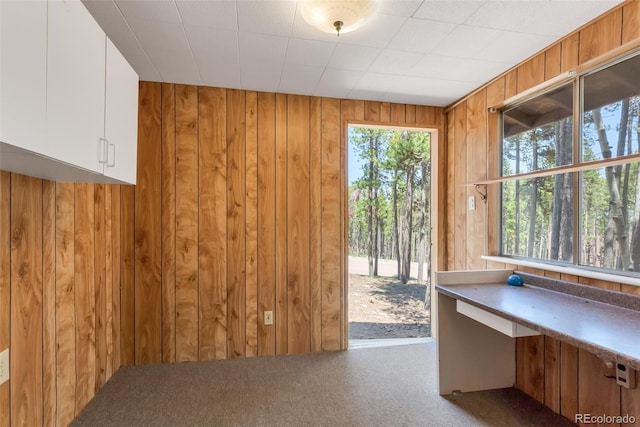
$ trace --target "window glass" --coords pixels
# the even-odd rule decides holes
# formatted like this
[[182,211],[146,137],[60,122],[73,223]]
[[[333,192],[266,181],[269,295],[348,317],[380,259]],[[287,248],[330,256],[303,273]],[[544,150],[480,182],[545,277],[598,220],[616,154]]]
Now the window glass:
[[571,173],[561,174],[524,180],[514,180],[503,183],[502,192],[502,253],[512,255],[554,261],[573,262],[573,182]]
[[573,85],[569,84],[544,94],[503,112],[503,165],[502,172],[503,176],[508,176],[570,164],[572,160],[573,104]]

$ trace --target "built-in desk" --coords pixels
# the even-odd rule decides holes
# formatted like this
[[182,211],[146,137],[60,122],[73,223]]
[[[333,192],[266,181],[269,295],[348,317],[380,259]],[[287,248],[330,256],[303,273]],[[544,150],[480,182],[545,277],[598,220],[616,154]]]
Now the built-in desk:
[[584,298],[585,286],[567,283],[566,293],[559,291],[562,287],[549,288],[528,285],[516,287],[506,285],[506,279],[514,270],[490,270],[486,271],[436,272],[436,283],[438,311],[438,361],[440,394],[449,394],[455,391],[473,391],[514,386],[515,380],[515,337],[542,334],[564,341],[595,354],[604,360],[623,364],[636,370],[640,369],[640,297],[598,289],[589,294],[590,298]]

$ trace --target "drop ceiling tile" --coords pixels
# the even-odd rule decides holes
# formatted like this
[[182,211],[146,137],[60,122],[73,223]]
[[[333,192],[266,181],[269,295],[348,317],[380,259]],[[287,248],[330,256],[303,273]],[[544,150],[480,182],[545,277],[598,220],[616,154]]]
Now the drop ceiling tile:
[[371,89],[353,89],[346,98],[348,99],[352,99],[368,101],[382,101],[385,94],[385,92],[372,87]]
[[208,86],[226,88],[238,89],[242,88],[241,81],[240,67],[238,62],[228,61],[222,67],[218,61],[204,58],[202,62],[198,62],[198,68],[204,85]]
[[141,80],[160,81],[161,79],[160,75],[123,18],[119,12],[116,14],[112,14],[96,15],[96,20],[103,30],[107,33],[114,44],[123,55],[138,74]]
[[485,83],[506,70],[511,67],[509,63],[495,62],[473,59],[457,58],[435,55],[426,55],[410,70],[407,73],[408,75],[427,78],[431,78],[447,80],[464,81],[478,83]]
[[239,35],[239,47],[241,59],[246,60],[250,59],[257,62],[269,62],[276,63],[281,65],[284,61],[287,47],[288,39],[284,37],[246,33],[241,32]]
[[347,70],[364,71],[368,70],[371,65],[382,51],[381,49],[347,44],[342,43],[337,45],[329,63],[329,67]]
[[117,5],[127,20],[132,19],[141,19],[158,22],[170,22],[177,23],[181,22],[179,13],[174,2],[172,1],[151,1],[129,0],[116,0]]
[[451,23],[447,23],[411,18],[405,24],[397,34],[389,45],[391,49],[416,52],[428,53],[438,47],[442,41],[452,33],[457,26]]
[[514,32],[507,32],[503,38],[497,39],[490,43],[478,52],[477,59],[486,59],[491,61],[504,62],[509,62],[516,64],[520,62],[554,42],[556,38],[551,36],[537,35]]
[[527,33],[561,37],[588,21],[590,16],[598,15],[614,6],[618,2],[610,1],[588,1],[582,2],[582,8],[575,8],[575,2],[569,1],[551,1],[542,8],[538,2],[532,1],[508,2],[502,1],[498,2],[488,1],[464,23],[468,25]]
[[237,32],[233,30],[189,25],[185,25],[184,28],[192,50],[196,58],[207,56],[221,60],[234,60],[237,62],[239,57],[238,38]]
[[316,88],[314,95],[319,96],[339,98],[346,98],[349,94],[349,93],[361,78],[364,73],[360,71],[356,71],[340,69],[326,68]]
[[290,38],[287,49],[285,61],[286,63],[313,66],[320,66],[325,67],[331,58],[337,43],[332,43],[320,41],[316,41]]
[[271,92],[276,92],[279,86],[282,69],[282,64],[278,64],[271,61],[257,61],[249,59],[247,60],[241,60],[241,78],[242,88],[249,90],[253,90]]
[[420,7],[413,16],[415,18],[452,23],[463,23],[477,11],[485,2],[484,0],[447,1],[435,0],[428,0],[423,2]]
[[239,30],[261,34],[284,36],[289,36],[291,30],[296,9],[296,1],[290,0],[277,0],[245,1],[237,1]]
[[152,21],[136,19],[128,19],[127,21],[137,38],[145,49],[164,50],[177,52],[188,51],[189,47],[184,31],[180,23],[176,23],[166,22],[160,23]]
[[406,104],[425,105],[429,106],[446,107],[462,97],[454,95],[450,96],[436,96],[413,94],[397,93],[391,92],[383,95],[384,99],[388,102]]
[[339,38],[339,43],[345,43],[378,48],[384,48],[388,46],[396,34],[403,26],[407,20],[407,17],[379,14],[375,14],[370,22],[357,30],[350,33],[341,34]]
[[279,92],[306,95],[313,95],[317,85],[322,75],[324,68],[322,67],[316,67],[294,64],[285,64],[282,71],[279,88]]
[[147,49],[148,55],[160,74],[162,81],[166,82],[188,84],[197,85],[202,84],[198,70],[189,50],[176,52],[166,49]]
[[175,0],[183,22],[186,25],[193,25],[224,29],[237,30],[237,22],[236,5],[235,1],[227,0],[212,1],[192,0]]
[[414,14],[419,8],[423,2],[422,0],[384,0],[380,2],[377,12],[385,14],[409,17],[413,16]]
[[422,59],[424,55],[416,53],[390,50],[386,48],[378,57],[369,69],[370,72],[379,73],[404,75]]
[[355,85],[353,91],[364,91],[374,89],[378,92],[383,93],[389,91],[392,87],[395,76],[393,76],[386,74],[367,72],[362,77]]
[[484,50],[487,45],[500,40],[510,34],[504,31],[498,30],[460,25],[455,28],[445,39],[443,39],[431,53],[445,56],[465,58],[478,58],[479,52]]

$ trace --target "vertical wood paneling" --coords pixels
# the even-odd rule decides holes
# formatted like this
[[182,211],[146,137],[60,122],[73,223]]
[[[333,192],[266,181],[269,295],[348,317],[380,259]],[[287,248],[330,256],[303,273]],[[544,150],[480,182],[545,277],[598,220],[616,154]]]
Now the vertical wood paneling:
[[200,348],[199,355],[200,360],[223,359],[227,356],[226,329],[227,322],[226,313],[227,246],[226,221],[227,200],[226,181],[226,93],[224,89],[207,88],[201,87],[199,91],[199,255],[199,314],[200,318],[199,337]]
[[[466,182],[487,179],[487,121],[486,90],[481,90],[467,100],[467,108],[466,124],[467,136],[467,145]],[[468,196],[473,196],[476,200],[476,209],[467,214],[467,224],[466,229],[467,237],[465,249],[466,253],[466,269],[483,269],[487,265],[477,254],[487,254],[487,240],[485,231],[487,220],[487,205],[481,201],[474,187],[465,187]]]
[[487,86],[487,107],[491,107],[496,105],[504,101],[505,97],[505,78],[501,77],[493,82]]
[[[621,395],[620,410],[620,414],[624,416],[626,414],[635,414],[636,419],[637,421],[637,414],[640,414],[640,388],[628,389],[621,387],[620,389]],[[640,384],[640,374],[636,370],[636,384]],[[621,426],[629,426],[636,425],[636,423],[630,424],[629,422],[628,424],[622,423]]]
[[[135,196],[135,273],[136,277],[135,294],[135,352],[136,364],[159,363],[161,359],[162,347],[161,319],[162,313],[162,279],[161,228],[162,224],[161,213],[162,204],[161,197],[162,174],[161,157],[162,149],[161,118],[162,106],[161,83],[149,83],[141,86],[138,131],[138,154],[145,159],[144,166],[137,168],[137,180]],[[194,188],[190,188],[188,194],[192,194]]]
[[175,186],[176,208],[176,326],[176,361],[195,361],[198,356],[198,214],[199,209],[198,196],[198,95],[196,86],[176,85],[176,182]]
[[264,325],[264,311],[274,311],[276,307],[275,299],[276,291],[276,210],[276,151],[275,147],[276,131],[275,94],[259,92],[258,97],[258,217],[258,316],[258,356],[274,356],[276,352],[276,337],[274,325]]
[[380,102],[374,101],[364,101],[364,120],[368,122],[380,122]]
[[579,349],[578,379],[578,413],[604,414],[614,416],[620,414],[620,388],[615,381],[606,377],[608,370],[603,360],[592,354]]
[[[401,104],[393,103],[390,107],[390,111],[391,121],[394,123],[405,123],[405,118],[406,104]],[[328,121],[323,119],[324,123]]]
[[582,64],[613,49],[621,44],[622,40],[622,9],[617,9],[612,12],[605,15],[580,31],[580,38],[579,61]]
[[416,122],[416,106],[414,105],[406,105],[405,114],[405,123],[408,125],[415,124]]
[[580,33],[576,33],[562,40],[561,45],[561,71],[564,72],[571,70],[578,66],[579,62],[580,38]]
[[54,182],[48,181],[43,181],[42,214],[42,222],[43,244],[42,250],[43,262],[43,292],[42,296],[43,306],[43,357],[42,361],[43,373],[43,425],[55,425],[57,404],[56,385],[56,302],[56,271],[55,266],[56,232],[56,187]]
[[94,184],[75,184],[75,256],[75,266],[80,268],[75,268],[75,307],[76,329],[76,408],[83,408],[95,394],[96,364],[96,332],[95,328],[96,314],[94,259],[95,244],[93,235],[95,226],[94,203]]
[[122,364],[126,366],[135,365],[135,323],[134,319],[135,303],[135,192],[134,186],[124,185],[121,188],[121,245],[122,249],[121,270],[121,344]]
[[113,354],[112,369],[114,373],[122,366],[121,324],[121,294],[120,290],[121,282],[121,261],[122,257],[121,242],[121,190],[119,185],[111,186],[112,200],[111,208],[112,216],[112,271],[112,303],[113,315],[112,330]]
[[521,64],[517,69],[517,92],[520,93],[537,85],[543,82],[545,78],[545,53],[541,53]]
[[11,316],[10,379],[11,413],[13,424],[40,425],[43,421],[42,379],[43,333],[42,322],[43,318],[42,247],[43,242],[42,227],[42,180],[15,174],[11,175],[11,279]]
[[[322,156],[322,192],[321,196],[322,210],[322,241],[321,245],[322,279],[322,349],[326,351],[339,350],[341,345],[340,332],[342,325],[341,315],[346,313],[341,312],[341,249],[339,240],[332,237],[341,234],[341,221],[340,208],[341,204],[340,191],[341,181],[340,176],[341,172],[340,141],[342,129],[340,122],[341,111],[340,100],[329,98],[322,98],[322,116],[323,120],[321,152]],[[395,103],[392,107],[392,114],[400,108],[394,108]]]
[[391,104],[388,102],[382,102],[380,106],[380,121],[383,123],[389,123],[391,120]]
[[96,353],[95,376],[95,391],[100,389],[106,381],[106,266],[105,249],[106,245],[105,222],[105,188],[103,184],[97,184],[94,188],[94,251],[93,255],[94,261],[95,310],[95,333]]
[[105,216],[105,275],[106,279],[105,286],[106,312],[106,322],[104,330],[105,337],[106,353],[105,380],[109,380],[114,372],[113,367],[113,268],[113,248],[114,244],[113,231],[112,188],[106,185],[105,192],[105,204],[104,208]]
[[545,390],[544,385],[545,378],[544,365],[544,358],[545,354],[544,345],[544,335],[538,336],[517,338],[518,344],[517,349],[520,354],[517,355],[518,360],[523,362],[518,365],[520,369],[520,374],[517,378],[517,386],[522,390],[540,402],[544,404],[544,394]]
[[[0,171],[0,350],[4,350],[9,347],[10,341],[10,304],[11,300],[10,295],[10,275],[11,267],[10,260],[11,234],[10,223],[11,213],[10,209],[11,203],[11,197],[10,172]],[[5,427],[10,426],[10,397],[9,395],[10,383],[6,382],[0,385],[0,426]]]
[[309,235],[309,209],[310,205],[309,186],[309,98],[301,96],[289,96],[287,136],[288,142],[287,173],[287,221],[288,225],[287,242],[287,255],[288,317],[288,353],[301,353],[310,351],[310,331],[309,256],[310,252]]
[[257,92],[246,92],[246,109],[245,113],[246,129],[246,195],[245,202],[246,206],[245,227],[245,257],[246,279],[246,328],[246,342],[245,357],[257,357],[258,325],[258,319],[257,288],[258,284],[257,255],[258,234],[257,223],[257,170],[258,164],[257,129],[258,125],[257,116]]
[[622,27],[622,42],[623,44],[634,40],[640,37],[640,2],[636,1],[627,2],[622,9],[623,18]]
[[517,94],[517,79],[518,75],[517,73],[517,69],[514,69],[505,74],[505,99],[509,99]]
[[561,73],[561,50],[562,46],[561,43],[556,43],[545,51],[544,74],[544,79],[549,80],[555,77]]
[[467,189],[461,185],[467,180],[466,175],[466,166],[467,162],[466,149],[466,101],[454,109],[454,156],[453,161],[456,166],[454,178],[455,188],[454,193],[455,205],[453,226],[455,251],[454,256],[454,269],[466,269],[466,242],[467,238],[466,225],[466,203]]
[[[447,196],[446,214],[448,220],[445,227],[446,233],[446,266],[455,266],[455,228],[450,218],[455,215],[456,197],[456,187],[452,185],[447,185],[446,190]],[[455,173],[456,167],[455,160],[455,109],[447,112],[447,122],[446,145],[447,154],[446,175],[446,182],[451,183],[455,182]]]
[[575,415],[578,411],[578,348],[566,343],[561,343],[560,348],[560,363],[561,367],[560,376],[560,413],[565,417],[571,420],[575,420]]
[[56,294],[55,298],[56,306],[56,364],[57,392],[56,425],[67,425],[76,414],[75,397],[76,369],[76,346],[75,293],[75,241],[74,237],[75,227],[75,197],[74,184],[66,183],[57,183],[56,188],[56,234],[55,238],[56,244],[55,253],[56,261]]
[[276,144],[276,154],[275,175],[276,183],[275,200],[276,204],[275,211],[276,220],[275,237],[276,295],[275,323],[276,335],[276,354],[287,354],[287,329],[288,325],[287,296],[287,189],[287,96],[282,94],[276,94],[275,128]]
[[416,106],[416,123],[422,125],[436,125],[436,108],[429,106]]
[[[310,308],[310,348],[312,352],[322,351],[322,226],[322,99],[314,96],[310,101],[309,154],[309,198],[310,205],[309,230],[310,252],[309,264]],[[381,103],[381,114],[384,109]],[[386,108],[387,114],[390,109]]]
[[175,127],[176,123],[175,108],[176,104],[175,91],[175,84],[162,84],[162,130],[161,167],[162,191],[161,198],[162,210],[161,214],[162,230],[162,362],[174,362],[176,358],[176,227],[176,144]]
[[560,341],[550,337],[544,336],[544,404],[550,408],[556,413],[560,413],[560,376],[561,372],[560,359]]
[[227,242],[229,254],[234,254],[228,258],[227,291],[227,330],[228,358],[244,357],[246,352],[245,340],[246,336],[245,322],[246,306],[246,260],[245,233],[246,203],[245,199],[246,179],[245,173],[246,163],[246,121],[245,112],[246,100],[244,91],[236,90],[227,90]]

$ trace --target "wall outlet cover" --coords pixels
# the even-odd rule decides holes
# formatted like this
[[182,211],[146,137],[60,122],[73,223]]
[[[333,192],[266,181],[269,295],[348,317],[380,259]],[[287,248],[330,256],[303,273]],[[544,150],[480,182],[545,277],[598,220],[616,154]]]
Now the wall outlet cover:
[[9,350],[8,348],[1,352],[0,353],[0,385],[9,380]]

